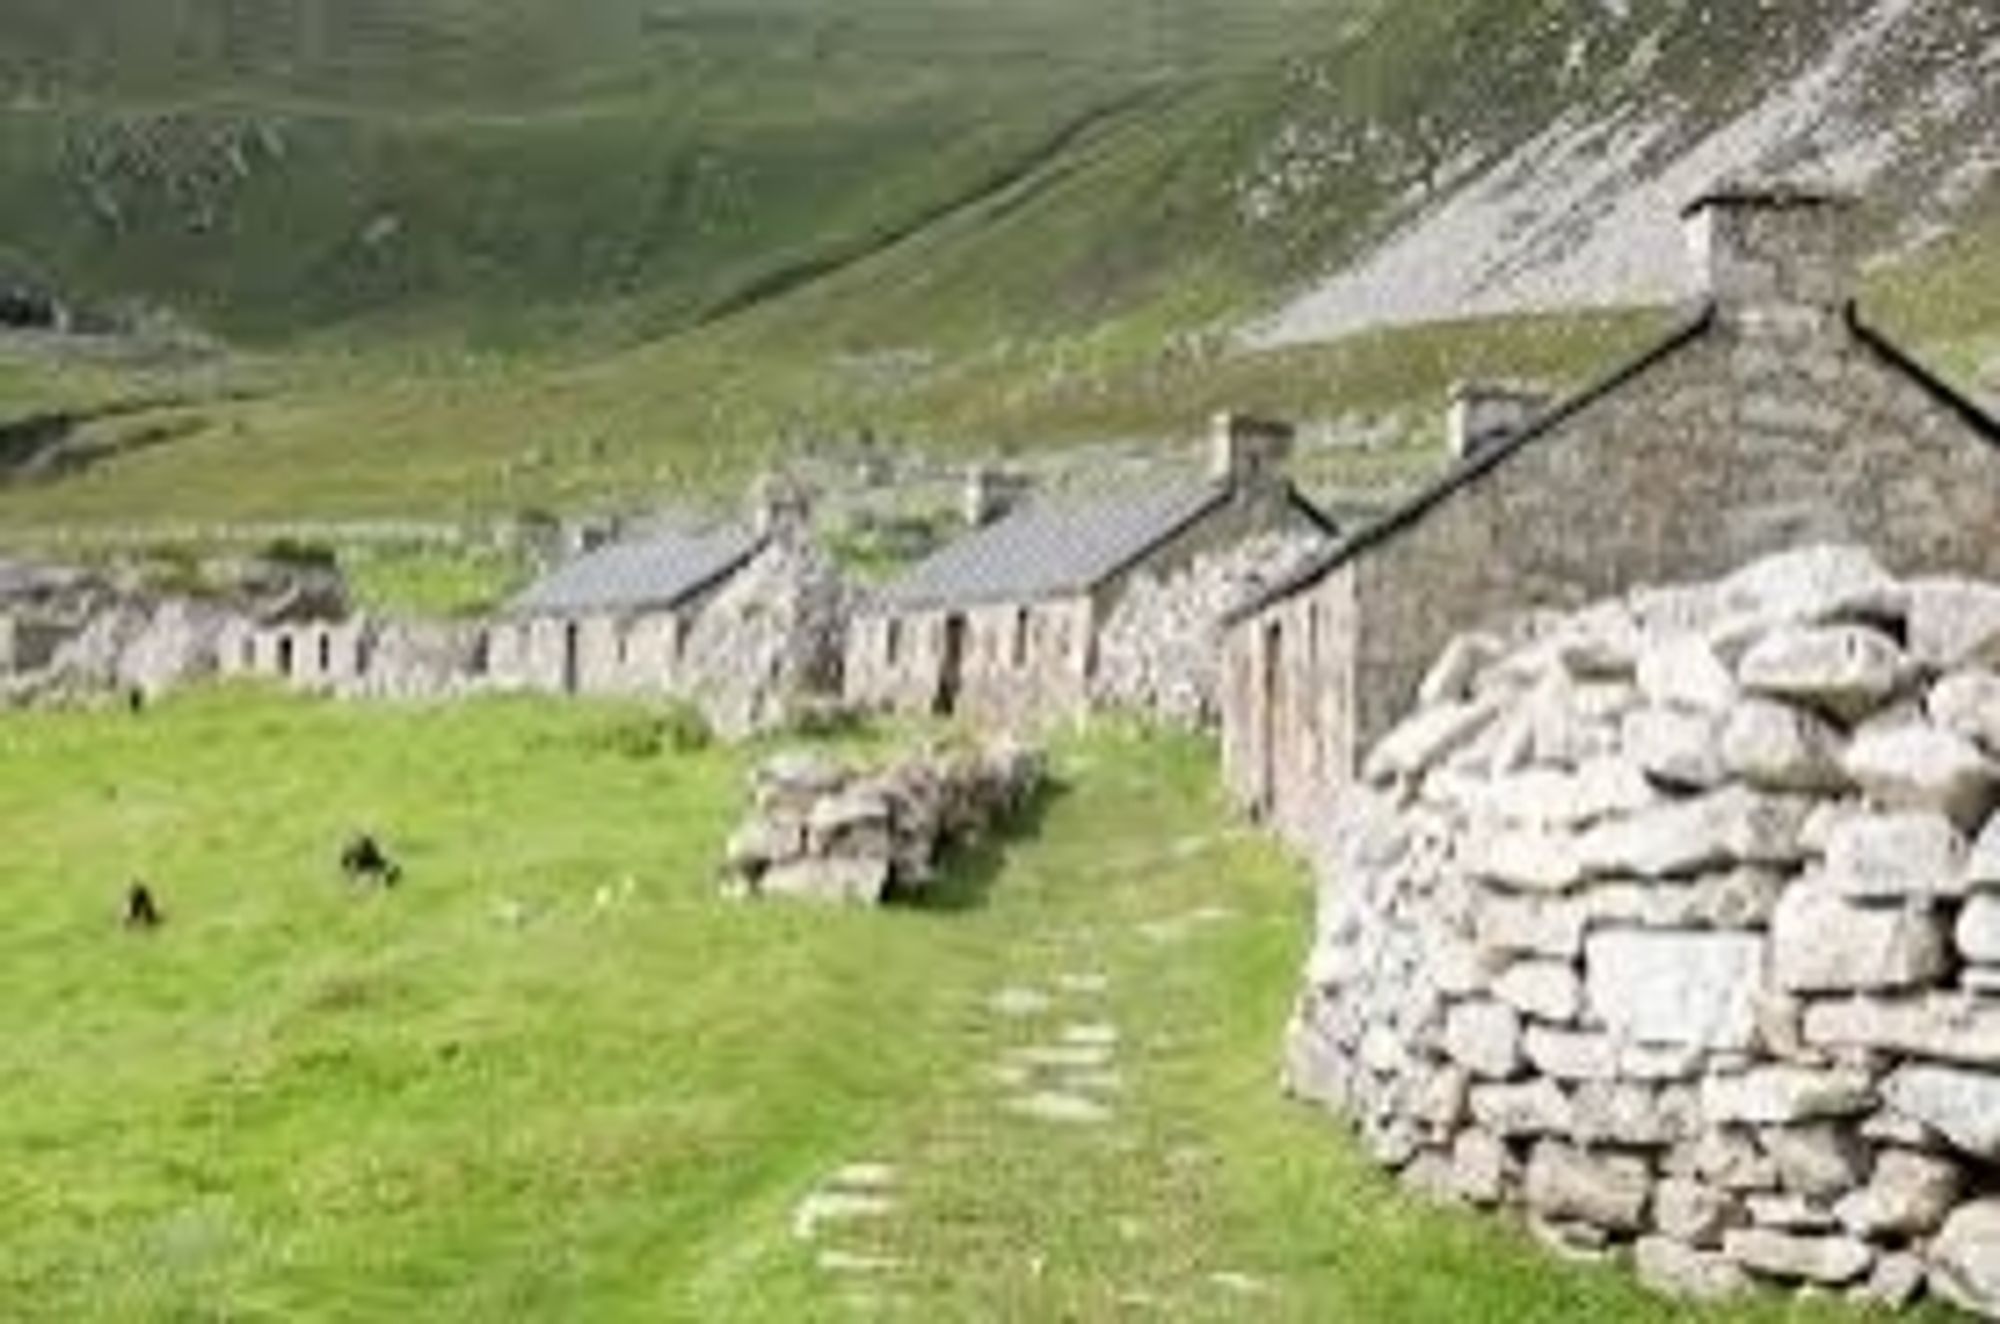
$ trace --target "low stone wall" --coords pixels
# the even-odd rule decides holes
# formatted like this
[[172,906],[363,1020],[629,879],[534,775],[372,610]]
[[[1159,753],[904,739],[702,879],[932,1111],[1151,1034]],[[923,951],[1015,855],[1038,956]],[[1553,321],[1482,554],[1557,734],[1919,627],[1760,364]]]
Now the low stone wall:
[[1145,572],[1132,579],[1103,629],[1092,687],[1092,706],[1144,713],[1185,727],[1209,727],[1219,719],[1224,620],[1326,547],[1324,538],[1297,534],[1265,534],[1199,558],[1164,578]]
[[1517,1207],[1562,1247],[1596,1253],[1630,1246],[1642,1276],[1665,1291],[1714,1298],[1768,1280],[1903,1306],[1927,1292],[2000,1319],[2000,818],[2000,588],[1951,581],[1894,582],[1863,552],[1827,548],[1778,556],[1713,585],[1635,593],[1568,618],[1528,622],[1517,639],[1461,638],[1425,682],[1421,709],[1378,746],[1324,836],[1317,940],[1287,1044],[1289,1088],[1347,1114],[1379,1159],[1416,1187],[1485,1206]]
[[742,897],[792,897],[824,902],[872,905],[919,895],[935,881],[937,867],[946,850],[975,838],[1021,811],[1042,783],[1045,769],[1041,755],[1018,745],[1001,744],[977,751],[925,751],[881,769],[861,770],[808,754],[784,754],[759,767],[752,778],[753,813],[728,845],[729,891]]

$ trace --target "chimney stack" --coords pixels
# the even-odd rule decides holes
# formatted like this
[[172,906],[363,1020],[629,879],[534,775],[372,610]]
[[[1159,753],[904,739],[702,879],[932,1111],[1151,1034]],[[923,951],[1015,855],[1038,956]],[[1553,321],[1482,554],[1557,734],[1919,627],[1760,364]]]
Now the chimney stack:
[[1551,405],[1552,398],[1546,391],[1521,385],[1463,381],[1452,388],[1447,420],[1449,452],[1455,460],[1465,461],[1526,428]]
[[967,527],[978,528],[997,522],[1013,512],[1029,492],[1031,485],[1026,476],[1009,472],[987,465],[976,465],[967,471],[962,498],[962,517]]
[[1214,417],[1212,428],[1211,478],[1235,487],[1247,487],[1282,479],[1291,453],[1295,430],[1291,424],[1227,411]]
[[1692,202],[1683,212],[1695,265],[1704,290],[1725,322],[1749,331],[1810,334],[1830,324],[1853,298],[1858,261],[1853,232],[1854,199],[1831,189],[1795,183],[1718,185]]
[[757,479],[753,489],[753,526],[757,535],[766,538],[785,537],[808,532],[810,528],[811,510],[810,499],[801,485],[784,474],[766,471]]

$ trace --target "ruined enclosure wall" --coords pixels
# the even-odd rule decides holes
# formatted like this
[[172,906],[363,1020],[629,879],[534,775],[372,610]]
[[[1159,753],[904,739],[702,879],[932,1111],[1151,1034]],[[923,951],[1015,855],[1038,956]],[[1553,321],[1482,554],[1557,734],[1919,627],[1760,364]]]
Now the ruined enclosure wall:
[[1361,557],[1358,746],[1373,744],[1408,707],[1428,661],[1454,636],[1534,607],[1567,608],[1641,584],[1720,574],[1757,556],[1818,540],[1867,544],[1893,569],[2000,575],[2000,448],[1858,342],[1837,322],[1789,335],[1779,329],[1751,334],[1729,325],[1710,331],[1521,449]]
[[1587,1252],[1631,1245],[1642,1275],[1664,1290],[1709,1297],[1774,1280],[1903,1304],[1925,1291],[2000,1316],[2000,800],[2000,588],[1959,581],[1896,581],[1860,550],[1813,549],[1771,559],[1713,586],[1638,593],[1538,627],[1527,642],[1468,636],[1446,652],[1424,685],[1426,702],[1375,748],[1325,840],[1317,937],[1288,1041],[1290,1088],[1345,1113],[1379,1159],[1422,1190],[1523,1211],[1550,1237]]

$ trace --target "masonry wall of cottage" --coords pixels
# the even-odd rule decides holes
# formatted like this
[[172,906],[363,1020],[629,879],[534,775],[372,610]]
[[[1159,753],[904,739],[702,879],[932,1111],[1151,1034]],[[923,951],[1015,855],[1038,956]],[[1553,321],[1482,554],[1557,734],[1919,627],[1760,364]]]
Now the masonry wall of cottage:
[[1132,568],[1091,592],[1028,602],[864,612],[854,625],[846,663],[845,694],[858,706],[902,712],[934,712],[943,688],[951,620],[963,620],[964,645],[954,711],[976,722],[1010,729],[1073,720],[1097,709],[1126,709],[1174,721],[1211,722],[1217,710],[1223,616],[1253,593],[1252,586],[1274,580],[1326,537],[1295,503],[1280,474],[1270,473],[1245,486],[1234,501],[1171,538]]
[[1587,1254],[1630,1246],[1643,1277],[1663,1291],[1708,1298],[1775,1281],[1901,1306],[1925,1292],[2000,1319],[2000,793],[2000,587],[1955,580],[1896,581],[1859,549],[1817,548],[1770,559],[1716,584],[1630,594],[1572,616],[1523,622],[1513,637],[1464,635],[1437,659],[1416,712],[1371,750],[1362,782],[1320,826],[1318,934],[1289,1036],[1287,1078],[1294,1093],[1340,1110],[1379,1159],[1426,1193],[1523,1211],[1546,1238]]

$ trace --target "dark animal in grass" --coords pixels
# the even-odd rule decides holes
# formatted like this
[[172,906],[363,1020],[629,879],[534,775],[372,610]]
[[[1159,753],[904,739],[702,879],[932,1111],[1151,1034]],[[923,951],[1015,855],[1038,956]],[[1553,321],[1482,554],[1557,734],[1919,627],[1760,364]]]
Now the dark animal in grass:
[[161,926],[164,918],[149,887],[143,883],[134,883],[128,890],[124,924],[130,930],[150,930]]
[[351,881],[359,883],[373,883],[386,888],[395,886],[401,878],[401,867],[387,855],[372,835],[361,833],[351,838],[340,853],[340,867],[344,875]]

